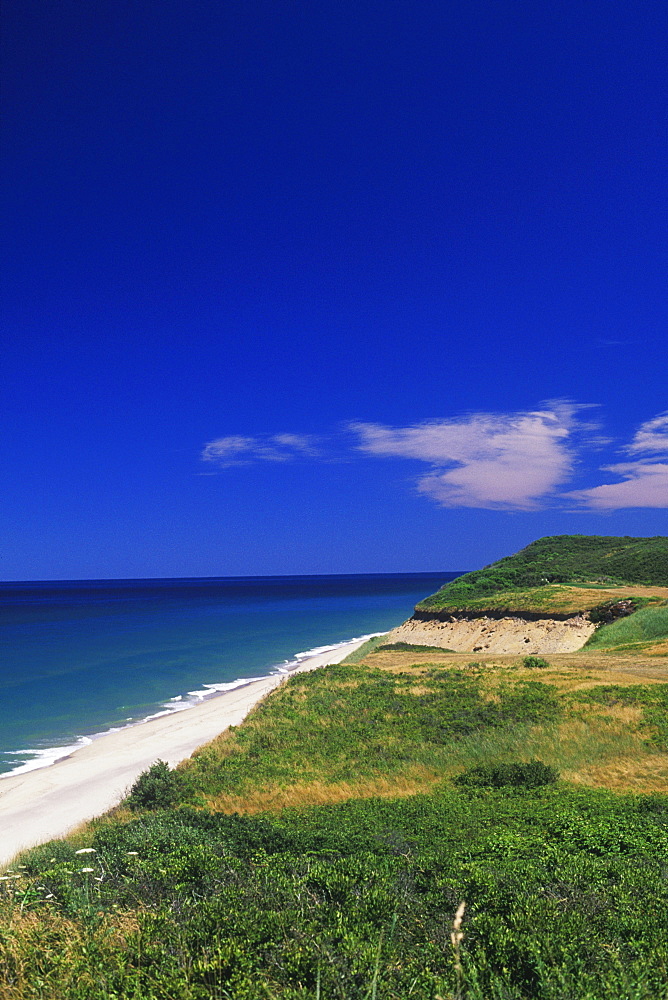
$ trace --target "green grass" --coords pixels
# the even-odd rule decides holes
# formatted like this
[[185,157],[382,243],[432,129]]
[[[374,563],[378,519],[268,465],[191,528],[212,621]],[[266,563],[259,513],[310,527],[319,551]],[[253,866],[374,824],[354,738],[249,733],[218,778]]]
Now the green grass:
[[381,635],[370,638],[356,650],[349,654],[342,662],[349,664],[361,662],[368,654],[378,648],[383,642],[385,635]]
[[397,642],[395,643],[382,644],[376,647],[377,651],[396,651],[416,653],[433,652],[436,648],[440,653],[455,652],[445,648],[418,644],[413,644],[405,642]]
[[551,685],[532,680],[497,686],[493,701],[486,694],[477,668],[460,671],[429,666],[394,674],[365,665],[341,664],[292,678],[253,714],[247,725],[193,755],[183,773],[195,799],[223,804],[262,792],[278,794],[296,782],[334,785],[353,782],[357,785],[377,779],[409,778],[414,773],[447,773],[461,740],[478,741],[487,733],[512,731],[512,741],[523,742],[531,725],[556,722],[561,710],[557,690]]
[[618,705],[639,707],[642,711],[642,715],[639,728],[648,734],[648,743],[663,752],[668,752],[668,684],[655,684],[650,686],[642,685],[621,686],[617,685],[600,685],[575,696],[580,700],[611,707]]
[[591,582],[595,584],[634,584],[668,586],[668,537],[641,538],[605,536],[562,535],[539,539],[514,555],[504,558],[481,570],[466,574],[447,584],[440,591],[417,604],[417,610],[434,611],[445,609],[481,609],[487,601],[490,607],[499,606],[492,601],[495,596],[505,592],[506,606],[512,606],[512,593],[530,588],[544,588],[554,584]]
[[668,638],[668,604],[654,608],[642,608],[629,617],[622,618],[610,624],[601,626],[592,636],[587,643],[587,647],[600,648],[616,647],[633,643],[646,642]]

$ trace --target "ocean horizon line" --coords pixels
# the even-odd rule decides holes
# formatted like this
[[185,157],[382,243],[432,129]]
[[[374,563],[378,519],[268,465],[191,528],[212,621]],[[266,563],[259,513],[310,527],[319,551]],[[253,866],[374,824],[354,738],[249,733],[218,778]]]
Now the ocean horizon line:
[[378,578],[407,578],[430,577],[442,574],[460,576],[470,570],[440,570],[346,573],[278,574],[211,576],[107,577],[97,577],[38,579],[0,579],[0,587],[42,586],[67,584],[85,584],[162,583],[233,582],[256,581],[281,581],[302,579],[307,580],[327,579]]

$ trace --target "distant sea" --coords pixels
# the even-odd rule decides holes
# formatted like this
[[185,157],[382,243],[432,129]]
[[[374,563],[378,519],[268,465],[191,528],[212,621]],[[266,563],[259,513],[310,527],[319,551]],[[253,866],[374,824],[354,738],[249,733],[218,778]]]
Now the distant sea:
[[411,616],[413,605],[459,573],[444,573],[178,579],[0,583],[0,775],[33,769],[50,763],[109,730],[135,724],[159,714],[184,710],[206,697],[277,671],[288,670],[302,658],[357,638],[389,630]]

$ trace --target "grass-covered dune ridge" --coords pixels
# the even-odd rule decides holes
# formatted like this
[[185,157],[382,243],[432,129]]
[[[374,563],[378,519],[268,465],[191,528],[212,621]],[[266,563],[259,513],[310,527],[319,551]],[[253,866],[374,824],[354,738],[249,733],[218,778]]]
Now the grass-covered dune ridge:
[[[541,538],[517,553],[454,580],[416,606],[418,612],[437,612],[443,610],[481,610],[485,608],[526,607],[527,611],[551,610],[566,614],[596,606],[596,593],[579,599],[569,591],[566,596],[558,585],[573,585],[586,584],[593,590],[598,586],[606,589],[624,585],[668,587],[668,536],[646,538],[603,536],[562,535]],[[606,596],[603,592],[598,603],[604,606]]]

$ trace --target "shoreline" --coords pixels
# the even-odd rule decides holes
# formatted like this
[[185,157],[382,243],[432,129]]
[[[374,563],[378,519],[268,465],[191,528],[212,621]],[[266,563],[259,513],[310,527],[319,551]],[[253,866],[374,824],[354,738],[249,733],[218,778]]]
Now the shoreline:
[[313,655],[298,654],[283,670],[239,684],[225,692],[213,692],[194,706],[165,713],[100,735],[79,747],[61,749],[70,751],[50,764],[6,775],[0,781],[0,865],[6,866],[18,852],[64,835],[80,824],[109,810],[122,799],[138,776],[159,758],[174,766],[232,725],[238,725],[255,705],[290,676],[339,662],[362,645],[370,637],[366,636],[313,651]]
[[178,695],[158,704],[159,708],[146,716],[129,719],[122,725],[113,725],[106,729],[79,735],[74,742],[37,749],[16,750],[3,752],[18,757],[29,757],[22,763],[17,763],[11,770],[0,773],[0,790],[5,779],[51,766],[79,751],[93,742],[117,732],[145,724],[151,721],[195,708],[209,700],[260,680],[265,680],[276,675],[287,676],[297,671],[300,665],[322,654],[334,655],[339,648],[352,642],[365,641],[381,633],[371,633],[359,637],[316,647],[296,653],[291,658],[271,667],[268,673],[250,677],[241,677],[230,681],[210,683],[204,683],[200,689],[187,692],[186,696]]

